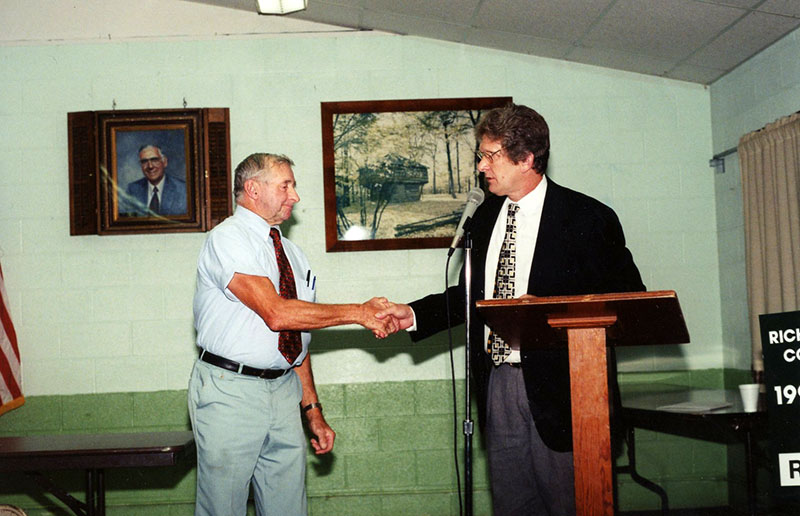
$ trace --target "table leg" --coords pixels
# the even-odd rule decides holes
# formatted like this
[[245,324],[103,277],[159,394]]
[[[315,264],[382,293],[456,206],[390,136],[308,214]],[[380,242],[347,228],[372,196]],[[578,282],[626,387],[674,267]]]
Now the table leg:
[[633,480],[638,484],[658,495],[661,501],[661,508],[662,516],[668,516],[669,512],[668,496],[665,490],[660,486],[654,482],[640,475],[636,470],[635,439],[634,427],[628,426],[626,430],[627,438],[627,446],[628,464],[627,468],[620,468],[624,471],[628,472]]
[[104,473],[104,469],[88,469],[86,479],[86,512],[87,516],[105,516],[105,496]]
[[87,509],[86,512],[87,516],[95,516],[95,478],[94,471],[90,468],[86,470],[86,505]]
[[106,512],[105,496],[104,473],[103,469],[96,470],[97,480],[96,490],[97,492],[97,516],[105,516]]
[[53,483],[49,478],[38,472],[28,472],[27,475],[35,481],[43,491],[53,494],[58,499],[70,508],[75,515],[82,516],[87,515],[87,505],[74,497],[64,490]]
[[744,443],[745,445],[746,472],[746,477],[748,501],[748,511],[751,516],[757,516],[757,497],[756,472],[753,454],[752,432],[746,430]]

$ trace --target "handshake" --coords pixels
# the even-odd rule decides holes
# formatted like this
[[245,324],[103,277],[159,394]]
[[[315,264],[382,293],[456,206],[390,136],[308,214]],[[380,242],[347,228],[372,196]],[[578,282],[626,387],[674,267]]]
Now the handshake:
[[387,298],[381,297],[375,297],[366,302],[359,305],[361,316],[358,322],[363,327],[372,331],[376,338],[382,339],[400,330],[406,329],[412,326],[414,321],[414,315],[412,309],[407,304],[398,304],[390,302]]

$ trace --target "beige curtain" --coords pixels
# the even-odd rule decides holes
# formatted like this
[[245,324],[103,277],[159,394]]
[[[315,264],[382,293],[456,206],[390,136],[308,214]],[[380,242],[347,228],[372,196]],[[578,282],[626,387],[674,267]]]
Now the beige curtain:
[[800,310],[800,112],[767,125],[762,129],[743,136],[738,146],[743,188],[747,279],[752,345],[752,360],[754,371],[764,371],[758,318],[760,314]]

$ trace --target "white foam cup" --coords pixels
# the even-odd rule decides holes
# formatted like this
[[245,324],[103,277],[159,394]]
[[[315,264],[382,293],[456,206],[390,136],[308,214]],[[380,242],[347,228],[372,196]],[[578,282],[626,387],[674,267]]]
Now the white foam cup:
[[743,407],[745,412],[755,412],[757,409],[760,386],[759,384],[740,384],[739,388],[742,399]]

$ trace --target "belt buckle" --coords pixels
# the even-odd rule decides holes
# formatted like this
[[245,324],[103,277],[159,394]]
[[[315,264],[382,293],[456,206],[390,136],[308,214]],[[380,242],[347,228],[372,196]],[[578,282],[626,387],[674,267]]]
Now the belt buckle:
[[284,375],[287,370],[282,371],[273,369],[264,369],[259,373],[258,377],[262,379],[276,379]]

